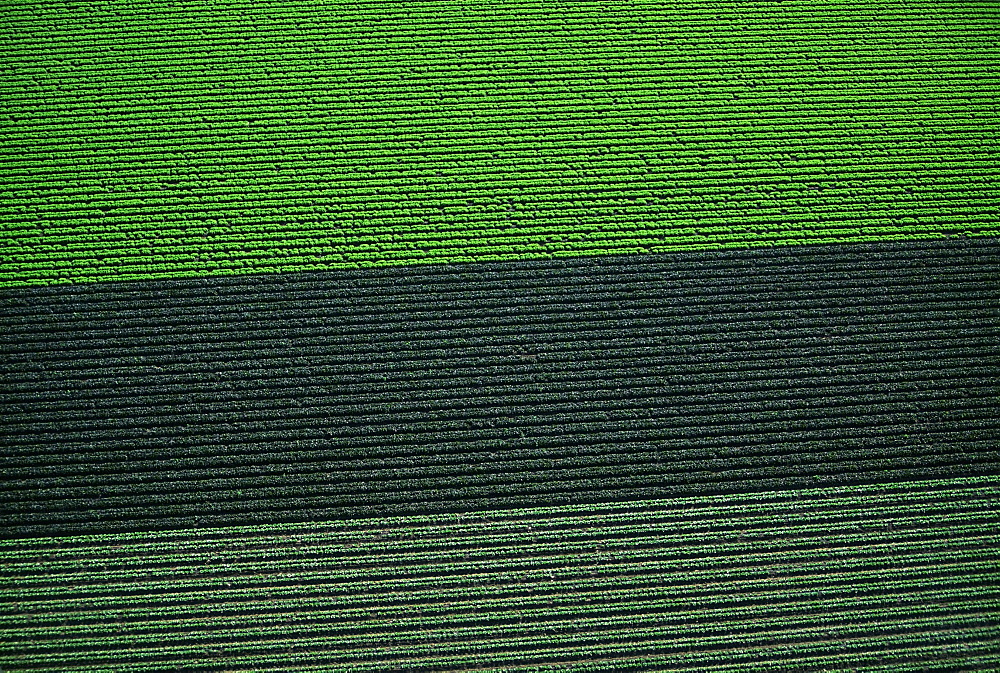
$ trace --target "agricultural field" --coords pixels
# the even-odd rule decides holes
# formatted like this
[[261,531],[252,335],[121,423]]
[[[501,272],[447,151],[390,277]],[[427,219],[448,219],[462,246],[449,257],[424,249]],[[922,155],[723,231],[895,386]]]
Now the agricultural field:
[[813,0],[548,1],[512,0],[191,0],[10,1],[0,19],[0,672],[475,671],[1000,671],[1000,2]]
[[0,146],[0,286],[592,255],[807,243],[933,238],[1000,234],[998,175],[998,6],[993,2],[692,1],[536,2],[233,2],[8,2],[0,19],[0,116],[6,125]]
[[42,538],[0,544],[0,657],[11,670],[105,673],[181,670],[371,671],[511,670],[526,671],[690,670],[694,671],[809,670],[989,670],[1000,666],[1000,539],[995,522],[1000,479],[987,477],[621,503],[367,519],[354,521]]
[[0,293],[0,345],[15,371],[5,377],[4,471],[0,478],[1,531],[28,535],[198,525],[312,520],[385,514],[501,508],[1000,473],[1000,430],[997,420],[1000,294],[1000,244],[986,238],[962,242],[783,247],[769,249],[379,269],[24,288]]

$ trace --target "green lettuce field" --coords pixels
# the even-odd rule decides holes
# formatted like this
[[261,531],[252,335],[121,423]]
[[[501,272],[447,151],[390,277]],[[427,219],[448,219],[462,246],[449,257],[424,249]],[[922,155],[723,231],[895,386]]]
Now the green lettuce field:
[[0,172],[0,285],[310,270],[378,265],[457,262],[802,243],[845,242],[998,234],[997,7],[992,2],[795,2],[495,2],[13,3],[0,18],[4,58],[0,116],[6,123]]

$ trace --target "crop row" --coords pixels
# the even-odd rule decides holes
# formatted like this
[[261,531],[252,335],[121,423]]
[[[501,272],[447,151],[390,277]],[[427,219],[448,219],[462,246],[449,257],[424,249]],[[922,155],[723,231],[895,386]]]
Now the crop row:
[[[488,183],[464,192],[413,177],[392,189],[405,200],[369,219],[378,221],[406,215],[442,221],[441,208],[453,210],[452,224],[485,216],[509,221],[477,231],[466,226],[462,235],[483,244],[515,240],[534,230],[569,240],[593,236],[599,224],[581,225],[579,230],[562,231],[548,222],[548,215],[606,215],[608,210],[632,217],[631,228],[607,231],[606,236],[641,238],[683,233],[692,224],[705,228],[717,227],[718,233],[749,236],[764,229],[778,215],[808,223],[815,229],[858,220],[852,217],[863,205],[874,211],[864,227],[878,229],[886,215],[898,223],[932,212],[940,218],[951,210],[966,211],[977,193],[987,191],[987,185],[942,186],[930,196],[906,195],[903,185],[874,184],[856,192],[851,183],[858,178],[820,173],[807,182],[741,195],[737,200],[721,184],[696,184],[667,198],[653,191],[659,185],[675,185],[677,179],[651,179],[646,192],[616,185],[596,186],[583,177],[569,177],[544,185],[522,178],[491,194]],[[230,247],[218,247],[227,227],[212,228],[212,240],[200,241],[198,237],[174,238],[177,220],[186,221],[226,217],[252,208],[276,207],[293,221],[313,219],[317,226],[312,240],[299,238],[298,245],[321,244],[343,247],[345,243],[390,245],[408,239],[416,249],[432,247],[450,235],[427,226],[415,237],[412,227],[387,227],[385,233],[372,233],[373,221],[341,228],[323,227],[321,221],[335,214],[352,218],[372,209],[371,198],[390,189],[376,186],[328,185],[312,191],[304,184],[275,189],[276,194],[263,200],[253,193],[254,184],[237,185],[240,179],[227,178],[230,187],[192,184],[165,195],[154,188],[114,202],[98,192],[86,200],[41,198],[53,208],[47,219],[65,232],[66,220],[77,220],[77,226],[69,236],[29,230],[31,239],[12,231],[11,242],[40,257],[52,249],[111,249],[125,235],[134,235],[130,222],[143,221],[149,204],[159,207],[168,237],[170,254],[177,256],[199,251],[207,254],[230,251],[233,242],[253,243],[264,232],[234,231],[228,236]],[[309,195],[330,194],[342,191],[338,204],[320,209],[308,204]],[[708,213],[713,220],[723,218],[729,211],[734,222],[728,227],[695,221],[695,213]],[[86,223],[97,210],[105,221],[100,235],[86,231]],[[668,215],[684,217],[666,232],[656,218]],[[422,188],[428,198],[409,203],[413,188]],[[752,225],[739,211],[748,207],[757,211]],[[34,219],[27,212],[11,222]],[[503,196],[518,202],[504,204]],[[249,204],[240,194],[247,195],[253,200]],[[902,199],[915,202],[903,206]]]
[[[300,82],[270,83],[258,92],[228,101],[206,83],[185,91],[175,87],[161,96],[150,90],[132,99],[139,121],[152,112],[164,122],[179,118],[177,110],[164,111],[163,104],[184,105],[204,96],[207,112],[227,110],[221,120],[247,118],[267,130],[269,118],[278,128],[290,118],[311,117],[315,122],[348,119],[351,126],[386,119],[386,112],[421,123],[414,113],[427,112],[422,124],[441,116],[444,109],[458,115],[476,109],[476,117],[515,116],[519,107],[522,115],[563,109],[588,112],[592,123],[598,117],[593,106],[611,108],[625,115],[641,110],[662,110],[667,102],[686,111],[704,109],[733,118],[749,109],[765,110],[765,119],[794,105],[804,119],[812,121],[814,116],[806,104],[849,105],[850,111],[872,117],[873,124],[883,119],[906,120],[907,116],[877,106],[912,98],[918,115],[923,108],[954,106],[954,97],[985,107],[990,101],[988,94],[954,84],[934,85],[901,77],[889,83],[872,82],[873,76],[863,73],[803,89],[800,77],[790,76],[787,81],[769,81],[766,85],[748,84],[729,73],[707,71],[692,82],[690,77],[653,81],[643,85],[615,81],[615,85],[591,83],[593,78],[547,84],[548,90],[527,77],[523,83],[515,79],[500,87],[471,80],[461,89],[443,88],[450,78],[442,77],[440,84],[428,78],[403,83],[339,86],[332,92],[330,81],[313,93]],[[126,94],[125,81],[118,85],[103,80],[102,88],[89,95],[85,82],[81,82],[81,112],[127,114],[133,106],[108,106],[99,100],[87,101],[99,90],[120,89]],[[66,102],[55,101],[32,108],[41,128],[56,127],[52,112],[74,118],[65,110]],[[77,116],[69,126],[101,127]],[[814,111],[820,118],[831,113],[821,107]],[[371,93],[371,86],[380,86],[380,94]],[[329,106],[329,110],[316,108],[318,102]],[[410,99],[409,108],[401,101]],[[967,110],[957,118],[969,116]],[[25,124],[27,130],[36,124]]]
[[[542,235],[512,237],[511,244],[485,244],[458,234],[425,242],[423,251],[419,233],[410,241],[383,241],[350,245],[308,245],[297,248],[295,239],[277,239],[290,220],[268,214],[266,223],[238,212],[225,218],[234,227],[252,223],[267,233],[264,244],[243,243],[238,236],[228,240],[228,250],[174,254],[157,252],[153,238],[131,247],[125,239],[113,247],[43,253],[42,259],[18,256],[21,261],[9,261],[0,267],[0,287],[19,287],[25,277],[56,284],[77,281],[147,279],[155,277],[215,276],[226,273],[260,273],[326,271],[387,266],[547,259],[557,256],[615,255],[795,244],[864,243],[923,238],[943,241],[950,237],[1000,237],[993,218],[973,216],[959,208],[952,214],[908,213],[901,222],[894,216],[872,223],[859,208],[859,218],[825,223],[822,216],[778,215],[766,223],[750,217],[734,225],[733,218],[689,218],[678,229],[650,232],[647,238],[636,238],[629,232],[567,236],[565,229]],[[306,221],[301,230],[304,236],[315,236],[317,228],[329,227],[326,216],[309,228],[310,214],[291,216]],[[130,224],[143,237],[155,230],[156,218],[143,218]],[[586,212],[576,216],[547,219],[552,226],[575,224]],[[716,231],[728,225],[754,229],[736,234]],[[610,224],[619,209],[610,208],[600,218]],[[382,219],[383,226],[391,227],[395,218],[401,225],[407,217]],[[817,221],[821,225],[802,228],[799,220]],[[429,221],[428,229],[432,232],[438,223]],[[447,224],[448,217],[433,218]],[[937,228],[928,231],[928,220]]]
[[[376,571],[382,583],[391,580],[407,592],[406,601],[414,603],[416,590],[428,601],[439,600],[452,606],[451,590],[468,592],[467,582],[453,572],[461,566],[495,590],[497,599],[505,592],[496,583],[528,573],[540,577],[560,568],[560,580],[549,587],[553,594],[570,594],[584,587],[595,593],[622,587],[613,574],[625,570],[644,594],[684,589],[696,593],[710,592],[704,584],[737,575],[742,579],[731,588],[757,595],[763,581],[788,581],[793,574],[809,572],[817,586],[845,584],[849,575],[860,583],[850,589],[840,586],[841,595],[872,593],[859,582],[871,574],[888,583],[895,578],[880,565],[885,555],[906,553],[910,564],[908,573],[919,573],[931,587],[947,572],[955,582],[966,582],[962,572],[980,572],[996,562],[988,551],[997,538],[988,531],[994,520],[986,505],[978,501],[958,514],[906,517],[881,508],[886,520],[873,523],[863,513],[852,512],[836,525],[788,525],[789,521],[773,518],[775,530],[746,529],[675,532],[656,527],[645,534],[619,534],[622,528],[610,527],[581,532],[563,528],[557,532],[529,529],[516,534],[501,534],[487,525],[475,535],[454,540],[444,537],[422,540],[383,532],[378,538],[364,532],[348,537],[330,532],[325,543],[284,548],[288,540],[278,541],[272,550],[260,549],[261,543],[220,546],[160,556],[171,545],[141,545],[148,558],[123,558],[119,544],[117,555],[74,554],[63,560],[15,560],[5,553],[10,590],[23,600],[65,601],[64,609],[106,599],[102,587],[114,581],[122,592],[158,591],[181,603],[191,599],[187,594],[214,591],[233,595],[268,588],[286,595],[324,591],[350,603],[363,585],[373,591]],[[946,551],[940,548],[940,528],[956,539]],[[193,572],[189,579],[170,579],[169,572]],[[211,575],[196,576],[200,567],[219,566]],[[585,567],[572,569],[578,556],[589,558]],[[864,544],[867,553],[858,556],[851,548]],[[661,575],[682,572],[667,582]],[[600,562],[602,571],[590,566]]]
[[[866,563],[877,563],[877,554],[861,559],[840,556],[835,564],[814,558],[819,547],[834,555],[836,545],[860,544],[909,549],[912,556],[922,549],[938,560],[948,560],[948,553],[934,549],[934,530],[945,527],[973,538],[990,519],[990,477],[981,477],[985,485],[967,489],[960,504],[947,502],[937,493],[890,498],[883,493],[873,494],[865,514],[843,497],[823,501],[810,491],[806,504],[761,504],[759,495],[735,515],[730,507],[694,509],[712,499],[704,496],[688,509],[680,509],[675,498],[669,508],[644,500],[641,513],[612,515],[585,508],[573,515],[573,526],[537,515],[530,522],[510,515],[485,519],[478,513],[463,514],[456,523],[439,515],[434,529],[410,519],[407,528],[385,522],[373,534],[363,521],[287,525],[280,536],[277,525],[249,527],[238,545],[231,527],[220,529],[209,535],[176,531],[172,538],[158,533],[143,541],[117,539],[113,549],[80,544],[51,553],[39,542],[6,542],[2,551],[7,574],[35,587],[62,583],[76,592],[94,564],[100,566],[102,576],[132,577],[207,563],[225,564],[226,572],[249,578],[258,569],[257,580],[266,580],[271,571],[326,571],[326,576],[363,577],[358,572],[379,553],[382,565],[405,576],[444,579],[449,573],[439,565],[461,551],[464,558],[501,562],[529,547],[543,566],[565,564],[577,553],[602,551],[605,561],[628,562],[634,574],[664,570],[668,561],[684,559],[693,573],[700,553],[713,557],[706,570],[741,566],[749,573],[749,561],[763,544],[790,563],[811,558],[831,572],[863,569]],[[970,539],[970,548],[982,543]]]

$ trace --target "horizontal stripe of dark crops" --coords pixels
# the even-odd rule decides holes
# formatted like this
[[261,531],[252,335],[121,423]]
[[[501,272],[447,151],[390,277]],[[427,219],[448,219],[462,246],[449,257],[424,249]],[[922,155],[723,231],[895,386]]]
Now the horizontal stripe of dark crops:
[[990,474],[1000,470],[997,406],[1000,365],[1000,244],[990,238],[938,242],[806,247],[633,256],[19,288],[0,293],[0,345],[3,355],[0,503],[4,536],[134,530],[599,502]]

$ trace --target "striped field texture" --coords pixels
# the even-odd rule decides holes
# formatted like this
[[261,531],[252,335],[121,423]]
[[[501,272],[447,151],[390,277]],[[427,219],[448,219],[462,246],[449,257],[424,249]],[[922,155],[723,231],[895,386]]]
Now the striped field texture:
[[583,671],[992,671],[1000,663],[1000,1],[730,0],[314,0],[16,0],[0,3],[0,673]]
[[433,266],[22,288],[0,291],[0,353],[4,353],[0,438],[0,533],[22,535],[307,520],[415,512],[488,509],[1000,473],[1000,242],[989,238],[942,243],[858,244]]
[[0,543],[0,657],[12,670],[95,673],[161,671],[379,671],[504,670],[533,671],[860,671],[997,670],[1000,665],[1000,540],[996,504],[1000,496],[1000,480],[990,477],[580,506],[183,531],[110,534]]
[[800,243],[999,234],[1000,6],[995,2],[860,1],[500,2],[279,2],[52,2],[6,2],[0,16],[0,154],[0,286],[99,280],[243,273]]

